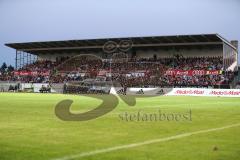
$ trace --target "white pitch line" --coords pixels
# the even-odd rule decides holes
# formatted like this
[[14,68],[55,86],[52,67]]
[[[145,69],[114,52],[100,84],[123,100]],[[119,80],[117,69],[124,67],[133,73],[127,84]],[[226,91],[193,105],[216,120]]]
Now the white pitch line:
[[123,149],[127,149],[135,147],[144,146],[142,145],[147,145],[155,143],[164,142],[172,140],[174,140],[187,137],[194,135],[205,133],[207,133],[222,130],[226,129],[240,126],[240,123],[236,124],[234,124],[218,128],[214,128],[210,129],[197,131],[193,132],[186,133],[173,136],[162,138],[145,141],[137,143],[135,143],[124,145],[117,146],[103,149],[95,150],[96,151],[85,152],[78,154],[67,156],[60,158],[52,159],[55,160],[73,160],[71,159],[86,157],[102,153],[105,153],[114,151]]

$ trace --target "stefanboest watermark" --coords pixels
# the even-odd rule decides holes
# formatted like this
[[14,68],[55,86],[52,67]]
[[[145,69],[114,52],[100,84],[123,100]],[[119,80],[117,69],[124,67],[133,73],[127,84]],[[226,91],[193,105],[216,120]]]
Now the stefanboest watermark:
[[[111,79],[111,86],[114,90],[118,90],[120,86],[122,92],[118,92],[115,94],[109,93],[108,95],[90,94],[83,94],[83,96],[102,100],[102,103],[91,110],[83,113],[71,113],[70,109],[73,103],[73,100],[67,99],[60,101],[55,107],[55,115],[60,119],[64,121],[87,121],[95,119],[100,117],[112,111],[116,108],[119,103],[119,97],[123,101],[129,106],[136,106],[136,99],[140,95],[126,95],[127,87],[121,85],[117,79]],[[121,75],[120,71],[119,66],[124,66],[128,64],[128,57],[127,53],[133,46],[133,42],[128,39],[119,42],[111,41],[106,42],[103,47],[103,52],[111,56],[110,63],[110,73],[112,77],[114,71],[114,75]],[[102,58],[92,54],[85,54],[83,55],[79,55],[67,60],[58,66],[56,70],[60,70],[66,68],[70,70],[74,66],[73,70],[76,68],[82,69],[83,68],[85,69],[92,65],[88,64],[88,60],[94,60],[95,63],[99,65],[97,69],[98,74],[103,66],[103,60]],[[155,95],[141,94],[140,98],[145,98],[159,96],[159,94]],[[118,68],[112,66],[116,65],[114,64],[118,64]],[[123,118],[125,116],[119,116]],[[137,115],[141,114],[139,112]],[[178,117],[176,115],[175,119]],[[147,91],[144,92],[147,93]],[[55,76],[50,76],[53,77]],[[147,117],[150,118],[152,117]]]
[[165,112],[159,109],[160,110],[158,110],[154,112],[148,113],[150,112],[145,112],[141,110],[139,110],[136,112],[125,112],[121,113],[118,115],[120,120],[122,121],[129,122],[160,122],[165,121],[170,122],[174,121],[177,122],[181,122],[192,121],[192,112],[191,110],[181,113],[175,113]]

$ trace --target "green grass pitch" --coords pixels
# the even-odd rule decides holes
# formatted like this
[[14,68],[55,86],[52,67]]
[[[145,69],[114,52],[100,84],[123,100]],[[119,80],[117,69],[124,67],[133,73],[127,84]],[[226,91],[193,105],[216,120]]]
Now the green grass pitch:
[[[82,122],[76,122],[62,121],[55,116],[54,109],[55,105],[60,101],[64,99],[72,99],[74,103],[71,109],[74,112],[85,112],[92,109],[102,101],[84,96],[70,95],[48,94],[0,93],[0,160],[68,160],[72,156],[99,150],[123,145],[127,145],[156,139],[169,137],[186,133],[222,127],[240,123],[240,98],[200,97],[166,97],[138,98],[136,106],[130,107],[120,100],[119,105],[111,112],[99,118],[90,121]],[[130,148],[125,148],[83,157],[72,157],[75,160],[83,159],[90,160],[158,160],[217,160],[235,160],[240,159],[240,127],[238,126],[221,130],[193,135],[177,139],[162,142],[143,145]],[[122,120],[120,115],[127,113],[135,114],[139,111],[146,114],[155,113],[160,110],[164,113],[177,113],[182,114],[192,110],[191,116],[192,120],[170,121],[130,121]]]

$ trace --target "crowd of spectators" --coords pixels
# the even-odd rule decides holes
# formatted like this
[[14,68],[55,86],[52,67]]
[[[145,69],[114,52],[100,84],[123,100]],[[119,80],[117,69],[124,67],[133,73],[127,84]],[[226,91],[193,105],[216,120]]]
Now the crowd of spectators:
[[[194,57],[192,58],[176,57],[171,58],[153,59],[145,59],[133,60],[132,63],[115,63],[111,65],[113,75],[111,80],[120,82],[123,86],[132,87],[147,87],[151,86],[156,87],[156,86],[165,87],[206,87],[210,86],[223,85],[223,84],[227,85],[233,80],[234,76],[233,72],[222,72],[221,74],[211,75],[212,74],[206,75],[165,75],[166,71],[171,69],[176,70],[207,70],[205,71],[217,70],[221,71],[223,67],[223,63],[222,57],[202,57],[198,58]],[[142,70],[146,71],[144,76],[122,76],[127,73],[132,72],[137,72]]]
[[26,73],[26,75],[24,75],[18,74],[20,75],[15,74],[12,78],[13,81],[18,81],[26,83],[45,83],[49,82],[49,78],[52,70],[53,69],[58,65],[60,64],[55,62],[44,60],[41,61],[37,61],[31,64],[26,65],[23,67],[17,70],[20,73]]
[[173,69],[178,70],[204,70],[208,71],[213,70],[223,70],[223,61],[222,57],[187,57],[189,58],[177,56],[169,58],[153,59],[141,58],[143,59],[118,60],[114,61],[108,60],[103,60],[80,57],[75,59],[71,59],[64,62],[60,61],[56,62],[48,61],[38,61],[32,64],[26,66],[16,71],[23,72],[30,72],[35,74],[25,75],[17,75],[13,72],[9,72],[4,74],[0,73],[0,81],[19,81],[27,83],[64,83],[74,81],[83,81],[87,79],[95,79],[100,76],[100,77],[104,77],[100,80],[119,82],[122,86],[133,87],[144,87],[155,86],[167,87],[200,86],[204,87],[224,84],[228,84],[233,80],[234,76],[233,72],[221,72],[221,74],[207,75],[169,75],[165,74],[167,70]]

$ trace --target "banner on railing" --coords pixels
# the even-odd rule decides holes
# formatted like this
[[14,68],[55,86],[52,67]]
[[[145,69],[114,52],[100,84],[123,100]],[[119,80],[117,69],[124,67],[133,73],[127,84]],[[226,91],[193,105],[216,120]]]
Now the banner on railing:
[[174,70],[168,70],[166,71],[166,75],[175,76],[182,76],[186,75],[187,76],[202,75],[218,75],[222,74],[222,71],[220,70],[176,70],[172,69]]
[[50,75],[50,71],[41,72],[33,71],[14,71],[14,75],[17,76],[38,76],[36,75],[49,76]]

